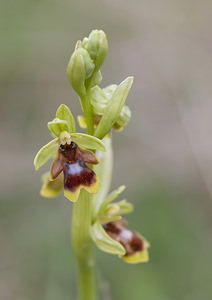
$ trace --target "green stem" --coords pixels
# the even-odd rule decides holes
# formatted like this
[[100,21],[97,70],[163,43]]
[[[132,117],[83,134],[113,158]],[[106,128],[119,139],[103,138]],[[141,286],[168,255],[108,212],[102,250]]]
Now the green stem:
[[72,239],[73,247],[75,255],[77,261],[78,277],[78,300],[96,300],[96,290],[95,273],[93,256],[91,236],[90,237],[91,215],[91,205],[92,203],[90,198],[92,197],[89,193],[82,189],[80,193],[79,197],[77,201],[74,205],[73,211],[72,226]]
[[[90,232],[91,221],[92,215],[92,195],[87,192],[86,190],[82,189],[80,193],[79,197],[73,208],[72,227],[72,239],[73,247],[77,263],[78,281],[78,300],[97,300],[96,289],[95,266],[93,255],[92,242]],[[91,105],[89,96],[90,88],[90,83],[88,83],[87,90],[87,94],[81,98],[82,108],[83,108],[87,124],[87,132],[90,136],[94,134],[94,127],[92,106]]]
[[91,103],[90,105],[90,100],[87,94],[85,96],[81,96],[81,101],[82,105],[86,120],[87,124],[87,132],[89,135],[93,135],[94,131],[94,130],[93,113]]

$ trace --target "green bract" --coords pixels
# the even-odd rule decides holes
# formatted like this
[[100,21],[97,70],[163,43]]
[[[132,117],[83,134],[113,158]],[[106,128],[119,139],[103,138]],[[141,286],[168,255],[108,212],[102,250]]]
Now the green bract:
[[133,77],[129,77],[122,82],[121,82],[112,95],[112,96],[106,107],[103,115],[100,122],[97,127],[95,132],[94,135],[95,136],[101,139],[108,133],[113,125],[116,121],[119,116],[124,104],[128,94],[133,82]]

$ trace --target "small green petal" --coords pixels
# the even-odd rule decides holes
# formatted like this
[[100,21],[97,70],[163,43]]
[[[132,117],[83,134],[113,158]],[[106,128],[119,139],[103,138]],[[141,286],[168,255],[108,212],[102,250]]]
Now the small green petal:
[[125,199],[121,201],[117,203],[115,203],[119,206],[119,210],[118,214],[122,215],[124,214],[128,214],[132,212],[134,208],[132,204],[128,202]]
[[51,141],[40,149],[36,155],[34,161],[34,165],[36,170],[37,170],[46,163],[49,159],[55,155],[56,155],[58,148],[58,140],[57,138]]
[[91,232],[92,238],[98,248],[103,251],[112,254],[121,255],[121,256],[125,255],[126,252],[124,248],[121,244],[109,237],[109,236],[103,228],[101,224],[97,222],[91,227]]
[[49,179],[49,173],[42,175],[42,182],[44,177],[47,177],[42,187],[40,192],[41,196],[49,198],[55,197],[59,195],[63,188],[63,174],[61,173],[55,180],[51,181]]
[[97,138],[90,135],[85,134],[81,133],[73,133],[69,136],[71,136],[81,149],[82,148],[97,150],[104,151],[104,152],[106,151],[105,146],[103,142]]
[[75,133],[75,121],[70,109],[65,105],[63,104],[61,104],[57,110],[56,115],[56,117],[62,120],[63,120],[67,121],[68,125],[68,132],[71,133]]
[[106,197],[104,201],[101,205],[99,209],[99,213],[98,213],[99,215],[104,214],[104,213],[107,208],[108,204],[109,204],[114,200],[125,190],[126,186],[123,185],[119,187],[119,188],[115,190]]
[[129,77],[123,81],[116,89],[111,98],[105,110],[101,120],[97,127],[96,132],[95,130],[94,136],[99,137],[97,138],[101,139],[109,132],[116,120],[119,116],[124,104],[131,87],[133,82],[133,77]]
[[61,133],[61,132],[66,131],[68,131],[69,130],[68,123],[67,121],[59,119],[60,118],[56,118],[52,121],[50,123],[49,121],[47,125],[49,130],[53,133],[54,136],[59,137]]

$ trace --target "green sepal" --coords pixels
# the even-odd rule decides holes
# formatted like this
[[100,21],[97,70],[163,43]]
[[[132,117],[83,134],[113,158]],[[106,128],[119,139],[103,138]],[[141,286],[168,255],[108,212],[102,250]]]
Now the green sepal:
[[93,136],[81,133],[73,133],[69,135],[72,137],[70,138],[74,139],[74,140],[79,147],[88,149],[104,151],[104,152],[106,151],[105,146],[103,142],[97,138]]
[[91,227],[91,235],[94,242],[99,249],[105,252],[112,254],[120,255],[121,256],[125,255],[126,251],[122,245],[110,237],[109,236],[103,228],[101,224],[98,222],[97,222],[92,226]]
[[61,133],[61,132],[66,131],[70,130],[69,129],[68,126],[68,122],[64,120],[58,119],[60,118],[56,118],[52,121],[50,123],[49,121],[47,125],[49,130],[53,133],[54,136],[59,137]]
[[63,173],[60,173],[58,177],[54,180],[50,180],[49,177],[49,172],[48,172],[44,174],[41,179],[43,183],[43,185],[40,191],[40,195],[44,197],[51,198],[55,197],[59,195],[63,189]]
[[91,104],[93,107],[94,112],[98,115],[102,115],[104,112],[107,105],[107,97],[105,93],[103,91],[99,86],[94,86],[90,91],[90,98]]
[[101,120],[97,127],[96,132],[95,130],[94,136],[99,137],[97,138],[101,139],[109,132],[116,120],[119,116],[131,87],[133,82],[133,77],[129,77],[123,81],[116,89],[111,98],[105,110]]
[[35,157],[34,162],[35,169],[37,170],[42,166],[52,157],[56,155],[58,148],[58,140],[57,138],[51,141],[47,144],[42,147],[38,152]]
[[126,186],[123,185],[121,186],[112,192],[106,197],[104,201],[101,205],[99,209],[98,215],[104,214],[106,209],[107,209],[107,206],[114,200],[125,190]]
[[68,121],[67,122],[68,126],[68,130],[66,130],[70,133],[75,133],[76,129],[75,131],[75,121],[70,109],[65,105],[63,104],[61,104],[57,110],[56,115],[56,117],[62,120]]

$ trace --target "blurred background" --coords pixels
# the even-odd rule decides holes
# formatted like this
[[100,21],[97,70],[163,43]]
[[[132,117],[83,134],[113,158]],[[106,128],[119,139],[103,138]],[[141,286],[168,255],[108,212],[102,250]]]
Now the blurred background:
[[54,118],[57,107],[62,103],[67,104],[76,115],[82,113],[79,102],[67,79],[66,67],[77,40],[89,35],[91,29],[101,29],[106,32],[109,43],[109,53],[102,70],[103,76],[102,87],[112,83],[119,83],[129,75],[134,75],[134,84],[127,101],[132,111],[132,118],[128,126],[120,133],[113,133],[115,164],[112,188],[127,184],[126,198],[134,203],[136,210],[129,218],[129,227],[142,233],[151,242],[150,263],[133,266],[127,265],[116,257],[96,251],[96,258],[99,266],[98,275],[104,295],[104,300],[201,300],[212,299],[212,145],[212,34],[212,0],[130,0],[92,0],[88,1],[48,0],[0,0],[0,31],[1,35],[0,76],[1,97],[0,104],[0,163],[1,167],[0,194],[0,300],[60,300],[76,299],[75,265],[70,240],[70,223],[72,204],[62,196],[55,199],[46,199],[39,197],[40,175],[49,169],[47,165],[38,172],[34,172],[33,159],[36,153],[51,137],[45,124]]

